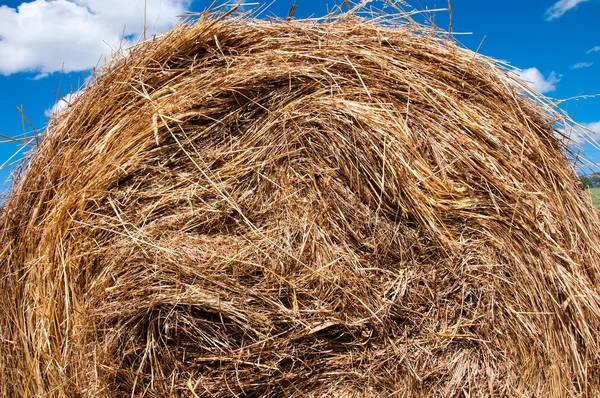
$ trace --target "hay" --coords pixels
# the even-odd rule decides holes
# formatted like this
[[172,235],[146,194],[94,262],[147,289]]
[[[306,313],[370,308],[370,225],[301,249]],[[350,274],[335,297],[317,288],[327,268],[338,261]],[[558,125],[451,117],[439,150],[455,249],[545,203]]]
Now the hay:
[[444,35],[408,22],[380,23],[346,15],[334,21],[267,21],[203,14],[196,23],[180,25],[163,37],[145,42],[111,65],[54,121],[16,183],[1,214],[0,307],[0,391],[4,396],[163,397],[447,396],[598,396],[600,392],[600,223],[567,161],[567,147],[551,124],[560,116],[524,94],[522,86],[494,62],[456,45]]

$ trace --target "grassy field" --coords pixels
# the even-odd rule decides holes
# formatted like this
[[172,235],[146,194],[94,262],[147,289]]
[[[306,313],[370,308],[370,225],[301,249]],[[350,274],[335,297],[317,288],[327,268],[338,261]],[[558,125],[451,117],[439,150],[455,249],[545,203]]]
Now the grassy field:
[[593,205],[596,209],[600,210],[600,187],[598,188],[589,188],[588,191],[589,192],[591,197],[592,197],[592,201]]

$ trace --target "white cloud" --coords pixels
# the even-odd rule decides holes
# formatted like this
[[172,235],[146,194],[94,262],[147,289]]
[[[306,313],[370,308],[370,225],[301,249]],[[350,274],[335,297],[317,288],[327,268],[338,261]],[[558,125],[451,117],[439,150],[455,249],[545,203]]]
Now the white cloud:
[[56,113],[58,113],[63,110],[68,106],[72,104],[75,99],[83,92],[80,90],[75,92],[68,94],[56,102],[52,107],[45,110],[43,114],[47,117],[52,117]]
[[595,134],[600,134],[600,121],[596,121],[598,122],[587,123],[583,124],[584,127],[590,130]]
[[534,67],[515,72],[530,88],[542,94],[552,92],[556,90],[556,85],[560,80],[560,76],[557,76],[555,72],[552,72],[546,79],[543,75],[537,68]]
[[582,123],[578,125],[573,126],[569,126],[565,128],[559,129],[568,136],[574,141],[578,143],[589,141],[596,141],[600,132],[600,121],[595,122],[587,123]]
[[[110,56],[111,51],[119,47],[122,42],[122,36],[137,38],[142,34],[144,26],[144,0],[35,0],[31,2],[24,2],[16,8],[0,5],[0,74],[5,75],[25,71],[38,73],[39,77],[58,71],[70,72],[89,69]],[[146,17],[149,35],[167,30],[177,22],[178,18],[185,10],[192,0],[147,0]]]
[[600,51],[600,45],[599,45],[597,46],[596,46],[587,51],[587,54],[589,54],[593,52],[597,52]]
[[579,69],[591,67],[593,64],[593,62],[580,62],[571,66],[572,69]]
[[559,0],[551,7],[546,10],[544,16],[547,21],[550,21],[558,18],[565,14],[568,11],[574,8],[579,4],[590,0]]

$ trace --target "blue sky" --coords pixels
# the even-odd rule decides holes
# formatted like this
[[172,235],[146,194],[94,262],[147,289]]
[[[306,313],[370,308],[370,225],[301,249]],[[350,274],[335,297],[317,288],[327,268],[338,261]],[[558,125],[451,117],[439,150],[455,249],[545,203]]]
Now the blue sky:
[[[33,127],[42,133],[53,108],[60,98],[79,89],[93,66],[99,65],[122,40],[123,31],[132,43],[143,31],[144,0],[66,0],[0,1],[0,134],[12,137],[30,136]],[[503,60],[522,70],[522,76],[534,88],[557,100],[600,93],[600,0],[507,0],[501,1],[451,0],[453,31],[462,34],[455,36],[465,46],[489,56]],[[147,0],[146,8],[148,34],[159,33],[171,27],[185,11],[203,11],[212,1],[203,0]],[[600,97],[568,100],[561,105],[575,120],[600,134]],[[336,2],[297,0],[296,17],[323,16]],[[286,16],[293,0],[276,0],[263,15]],[[447,7],[447,0],[405,0],[416,9]],[[0,166],[19,149],[18,145],[5,143],[0,146]],[[600,163],[600,152],[587,143],[581,143],[582,153],[594,162]],[[442,11],[433,14],[435,24],[443,28],[449,26],[449,12]],[[0,191],[10,186],[10,168],[0,169]],[[18,107],[22,108],[29,122],[24,122]]]

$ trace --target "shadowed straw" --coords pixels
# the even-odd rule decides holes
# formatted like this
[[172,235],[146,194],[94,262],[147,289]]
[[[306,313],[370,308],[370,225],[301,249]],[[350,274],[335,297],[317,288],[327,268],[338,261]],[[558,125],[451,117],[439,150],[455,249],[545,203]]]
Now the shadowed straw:
[[106,67],[67,110],[55,117],[15,184],[0,216],[0,392],[5,396],[93,397],[168,396],[205,397],[499,396],[590,397],[600,395],[600,222],[569,164],[566,144],[552,125],[563,116],[525,94],[522,84],[495,62],[456,45],[448,36],[410,21],[370,20],[348,14],[328,21],[269,21],[204,13],[159,38],[146,41]]

